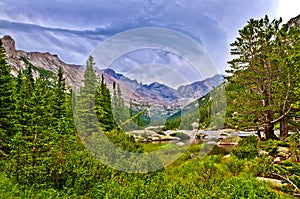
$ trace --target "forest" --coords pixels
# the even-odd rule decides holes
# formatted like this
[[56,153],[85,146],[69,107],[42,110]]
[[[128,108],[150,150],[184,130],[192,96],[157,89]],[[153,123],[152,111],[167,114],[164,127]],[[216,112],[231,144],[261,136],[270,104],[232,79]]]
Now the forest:
[[[151,146],[140,143],[125,133],[126,129],[134,129],[143,125],[142,112],[134,112],[131,107],[126,107],[119,86],[114,83],[113,94],[107,88],[104,77],[98,77],[95,73],[93,56],[88,58],[81,87],[77,91],[67,88],[61,67],[57,74],[51,74],[47,71],[39,69],[39,77],[34,78],[33,71],[39,68],[22,57],[27,69],[12,77],[4,47],[0,44],[0,194],[0,198],[295,198],[300,196],[300,126],[300,98],[300,31],[299,27],[290,25],[281,25],[281,20],[270,20],[267,16],[258,20],[250,19],[245,27],[239,31],[239,35],[231,46],[231,54],[235,57],[228,62],[230,66],[225,84],[227,104],[225,127],[240,130],[254,130],[258,135],[242,138],[237,146],[233,148],[229,155],[215,154],[192,156],[208,146],[204,143],[190,145],[176,161],[166,167],[161,168],[161,161],[150,155],[141,162],[134,162],[135,158],[132,154],[141,153],[147,154],[162,147],[171,147],[167,144],[160,146]],[[204,129],[210,126],[210,101],[206,97],[199,105],[199,127]],[[122,158],[132,163],[129,172],[119,170],[126,162],[118,162]],[[275,185],[260,179],[263,178],[281,180],[281,184]],[[114,148],[109,148],[108,140],[119,148],[116,153],[112,153]],[[140,171],[141,165],[146,165],[154,172]],[[280,135],[275,134],[276,129],[280,129]],[[123,118],[132,118],[124,122]],[[283,155],[283,149],[289,150]],[[279,162],[275,161],[279,157]]]

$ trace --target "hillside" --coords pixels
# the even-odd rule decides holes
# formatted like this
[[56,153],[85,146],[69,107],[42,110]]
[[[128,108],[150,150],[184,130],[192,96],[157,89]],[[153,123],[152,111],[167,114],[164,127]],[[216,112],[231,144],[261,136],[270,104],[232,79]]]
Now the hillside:
[[221,129],[224,124],[225,115],[227,103],[226,101],[225,90],[226,83],[224,83],[219,86],[215,88],[207,94],[184,107],[183,108],[167,118],[165,124],[165,129],[208,129]]

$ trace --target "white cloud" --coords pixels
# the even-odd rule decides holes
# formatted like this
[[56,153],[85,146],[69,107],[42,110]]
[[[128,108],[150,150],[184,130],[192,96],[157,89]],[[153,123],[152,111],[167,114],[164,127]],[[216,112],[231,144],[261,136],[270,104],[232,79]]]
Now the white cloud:
[[288,21],[290,19],[299,15],[300,13],[300,1],[298,0],[280,0],[279,3],[279,5],[277,11],[277,15],[276,13],[277,18],[282,17],[284,23]]

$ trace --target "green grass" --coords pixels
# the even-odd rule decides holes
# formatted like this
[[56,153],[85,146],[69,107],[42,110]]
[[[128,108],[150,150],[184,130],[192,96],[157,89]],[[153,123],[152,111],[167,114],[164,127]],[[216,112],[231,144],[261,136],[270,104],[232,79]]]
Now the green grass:
[[144,143],[142,145],[145,153],[146,152],[151,152],[156,151],[163,148],[167,147],[171,144],[167,143]]

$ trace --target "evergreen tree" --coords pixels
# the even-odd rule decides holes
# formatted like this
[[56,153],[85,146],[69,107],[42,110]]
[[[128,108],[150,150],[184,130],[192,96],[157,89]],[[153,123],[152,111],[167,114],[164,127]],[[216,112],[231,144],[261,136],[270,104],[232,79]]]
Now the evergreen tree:
[[91,55],[87,61],[86,68],[86,69],[84,73],[83,85],[80,89],[79,94],[76,98],[74,102],[72,102],[76,104],[74,112],[74,118],[76,122],[76,127],[81,129],[78,129],[79,132],[85,132],[85,134],[80,136],[84,137],[88,137],[92,135],[92,133],[96,133],[98,130],[98,126],[95,122],[95,94],[97,83],[97,78],[96,73],[94,69],[95,64]]
[[13,127],[13,119],[15,106],[13,105],[15,104],[14,97],[14,84],[12,76],[10,73],[10,67],[6,59],[5,50],[3,46],[2,47],[2,42],[0,39],[0,158],[3,154],[7,154],[10,150],[8,145],[9,141],[14,134]]
[[286,60],[288,49],[283,43],[282,39],[287,38],[279,28],[281,20],[276,20],[270,21],[266,15],[265,18],[258,20],[251,19],[245,27],[239,31],[240,35],[232,45],[231,54],[237,58],[229,62],[231,69],[227,71],[233,75],[228,78],[230,83],[227,89],[228,93],[229,107],[231,115],[227,121],[227,124],[232,124],[236,127],[241,128],[252,128],[259,131],[263,130],[267,138],[277,139],[274,133],[274,125],[278,122],[282,121],[288,117],[295,99],[291,92],[292,85],[295,83],[294,76],[290,71],[294,69]]
[[104,81],[104,75],[102,74],[101,82],[96,89],[95,98],[95,108],[100,126],[101,127],[103,131],[109,131],[113,130],[116,126],[112,110],[112,101],[110,92],[106,85]]
[[132,111],[131,109],[129,110],[125,105],[123,97],[120,86],[113,83],[113,115],[118,126],[122,128],[122,124],[132,116],[131,114],[130,116],[130,110]]
[[63,76],[63,71],[61,67],[60,67],[58,71],[55,88],[54,89],[55,95],[55,99],[54,99],[56,114],[55,112],[55,116],[58,120],[59,119],[63,117],[66,116],[66,100],[67,96],[66,95],[65,80]]

